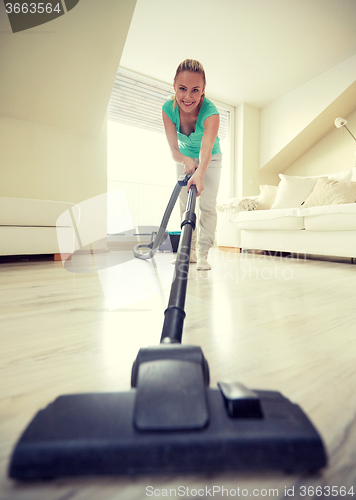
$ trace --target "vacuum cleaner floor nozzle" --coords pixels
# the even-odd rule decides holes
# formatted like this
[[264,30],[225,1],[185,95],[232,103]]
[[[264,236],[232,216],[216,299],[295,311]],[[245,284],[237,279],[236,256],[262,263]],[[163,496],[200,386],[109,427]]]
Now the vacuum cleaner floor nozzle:
[[292,473],[314,472],[326,465],[326,457],[323,445],[316,430],[298,405],[292,403],[279,392],[269,391],[255,391],[261,401],[263,418],[233,418],[229,413],[220,390],[208,388],[207,392],[210,420],[204,428],[196,430],[162,431],[142,431],[135,428],[133,421],[136,389],[118,393],[91,393],[60,396],[43,410],[39,411],[21,437],[14,450],[9,469],[9,477],[21,480],[35,480],[65,476],[162,474],[171,473],[214,473],[228,471],[242,471],[281,470]]

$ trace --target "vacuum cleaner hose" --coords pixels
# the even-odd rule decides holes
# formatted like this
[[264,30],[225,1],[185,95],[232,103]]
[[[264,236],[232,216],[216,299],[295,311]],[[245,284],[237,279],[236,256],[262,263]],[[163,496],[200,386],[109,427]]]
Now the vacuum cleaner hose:
[[[178,181],[174,189],[164,214],[156,237],[153,241],[148,244],[142,243],[135,246],[133,250],[135,257],[146,260],[152,258],[163,241],[166,233],[166,229],[170,216],[180,192],[182,187],[182,182]],[[150,250],[144,254],[143,250]]]

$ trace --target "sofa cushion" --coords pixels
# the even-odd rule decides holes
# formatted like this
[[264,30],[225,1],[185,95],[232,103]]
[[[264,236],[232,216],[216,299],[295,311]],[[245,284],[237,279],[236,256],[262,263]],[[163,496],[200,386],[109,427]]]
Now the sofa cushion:
[[356,168],[333,173],[315,176],[298,176],[279,174],[281,180],[278,187],[278,190],[275,201],[272,207],[273,209],[280,208],[284,208],[297,207],[301,205],[314,188],[318,179],[321,178],[326,178],[338,181],[351,181],[354,175],[356,177]]
[[341,182],[329,179],[319,178],[311,194],[308,196],[303,205],[306,208],[317,206],[351,203],[356,202],[356,182]]
[[237,219],[239,229],[274,230],[299,230],[304,229],[304,219],[299,208],[289,208],[291,209],[259,210],[248,212],[240,212]]
[[[345,204],[324,206],[318,206],[300,210],[304,217],[304,221],[305,229],[311,231],[341,231],[356,230],[356,203],[349,204]],[[355,235],[355,246],[356,244],[356,233]]]
[[285,208],[300,207],[301,205],[313,190],[319,177],[303,177],[278,174],[281,180],[279,184],[274,204],[272,205],[272,209],[280,209]]
[[[346,182],[352,180],[353,172],[353,170],[351,169],[349,170],[345,170],[343,171],[330,174],[326,174],[325,176],[329,179],[333,180]],[[325,177],[323,176],[318,176],[321,177]]]
[[71,203],[48,200],[28,199],[22,198],[0,197],[0,225],[13,226],[42,226],[55,227],[57,219],[60,215],[74,205]]
[[278,188],[277,186],[269,185],[264,185],[260,186],[260,194],[256,199],[257,206],[256,210],[264,210],[271,209],[272,206],[275,200],[277,194]]

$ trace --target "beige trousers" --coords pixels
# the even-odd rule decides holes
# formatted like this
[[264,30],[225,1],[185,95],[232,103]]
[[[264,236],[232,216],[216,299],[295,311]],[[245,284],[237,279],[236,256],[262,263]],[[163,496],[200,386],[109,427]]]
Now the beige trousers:
[[[222,164],[222,153],[213,154],[204,178],[204,189],[197,201],[197,208],[196,212],[197,218],[197,225],[192,237],[192,244],[191,248],[196,248],[198,241],[199,247],[199,252],[203,253],[208,252],[214,243],[217,223],[216,200],[219,187]],[[188,195],[186,187],[183,187],[180,194],[180,206],[181,218],[186,209]],[[180,164],[176,164],[177,172],[177,178],[184,173],[184,166]],[[199,159],[194,159],[195,163],[199,165]]]

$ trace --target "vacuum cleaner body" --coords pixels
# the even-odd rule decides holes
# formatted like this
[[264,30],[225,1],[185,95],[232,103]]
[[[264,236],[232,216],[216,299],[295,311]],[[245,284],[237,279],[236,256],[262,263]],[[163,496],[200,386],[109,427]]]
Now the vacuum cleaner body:
[[[21,437],[14,450],[9,469],[10,477],[22,480],[50,478],[61,476],[178,473],[212,473],[235,470],[282,470],[293,473],[316,471],[326,465],[327,459],[322,441],[313,425],[298,405],[292,403],[278,392],[249,389],[237,382],[223,381],[218,383],[218,388],[209,388],[209,366],[200,347],[181,344],[185,314],[184,310],[192,233],[195,227],[195,208],[196,190],[194,185],[190,190],[178,249],[175,273],[159,345],[140,349],[132,368],[131,389],[127,392],[78,394],[61,396],[36,415]],[[156,240],[149,245],[137,245],[134,250],[136,256],[143,259],[152,258],[164,236],[166,223],[182,186],[187,184],[188,178],[184,176],[178,182],[167,208]],[[142,254],[145,247],[150,251]]]

